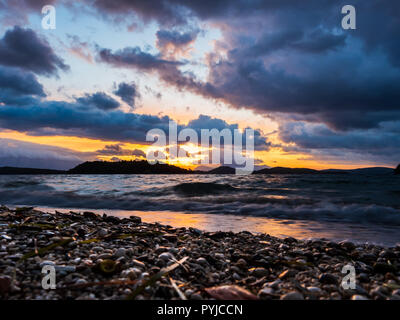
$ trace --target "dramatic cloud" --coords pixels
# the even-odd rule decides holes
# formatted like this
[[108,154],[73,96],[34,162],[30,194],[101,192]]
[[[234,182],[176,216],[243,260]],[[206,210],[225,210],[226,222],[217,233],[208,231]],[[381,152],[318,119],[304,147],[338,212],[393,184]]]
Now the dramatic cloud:
[[185,89],[208,96],[213,94],[213,88],[206,83],[204,84],[197,81],[194,77],[192,73],[183,72],[178,68],[186,63],[178,61],[165,59],[158,55],[154,55],[143,51],[138,47],[128,47],[114,52],[109,49],[99,49],[98,56],[99,60],[115,67],[126,68],[131,68],[145,72],[156,73],[166,83],[172,85],[181,90]]
[[[89,68],[102,66],[101,62],[120,69],[133,69],[158,76],[163,84],[213,100],[224,102],[232,108],[247,109],[274,119],[280,124],[279,135],[287,151],[306,153],[316,157],[344,157],[358,161],[362,158],[391,162],[399,153],[395,150],[398,143],[400,114],[400,38],[400,1],[367,0],[354,4],[357,11],[357,30],[345,30],[341,28],[341,7],[349,3],[343,0],[309,0],[305,3],[294,0],[247,1],[209,0],[150,0],[146,1],[118,0],[84,0],[76,3],[106,20],[126,25],[134,23],[146,30],[146,22],[152,22],[151,27],[158,28],[154,45],[158,52],[133,46],[118,49],[118,42],[109,47],[97,48],[97,60],[92,57],[88,44],[75,36],[70,36],[69,52],[93,63]],[[31,30],[16,27],[6,33],[0,41],[0,65],[27,70],[25,75],[13,69],[0,69],[0,125],[33,134],[57,134],[74,135],[119,141],[143,142],[145,134],[150,128],[160,128],[167,131],[170,118],[125,113],[118,109],[118,102],[103,92],[88,94],[71,103],[59,101],[42,101],[44,96],[43,88],[32,73],[49,76],[68,68],[46,42]],[[39,9],[42,4],[68,4],[62,0],[45,3],[41,1],[15,0],[8,3],[0,0],[0,15],[9,18],[21,8],[21,15]],[[113,93],[133,108],[139,96],[135,85],[121,82]],[[201,116],[187,125],[198,129],[215,127],[235,129],[235,125],[207,116]],[[205,40],[213,40],[213,48],[203,46],[193,57],[188,54],[199,33],[199,28],[204,29]],[[260,131],[256,131],[256,147],[265,150],[271,146]],[[218,30],[221,37],[213,37]],[[206,35],[210,29],[214,35]],[[199,59],[198,53],[206,53]]]
[[[174,7],[174,19],[179,20],[183,12],[189,12],[197,18],[209,20],[221,28],[225,40],[220,40],[214,52],[209,54],[208,61],[209,74],[206,81],[202,82],[195,78],[191,72],[181,72],[182,62],[145,53],[138,48],[127,48],[113,52],[107,49],[100,50],[101,60],[117,67],[134,68],[144,71],[157,73],[162,80],[182,90],[187,90],[206,97],[221,100],[236,108],[247,108],[266,115],[282,113],[294,119],[325,123],[334,129],[347,130],[357,128],[373,128],[385,121],[400,118],[400,71],[398,64],[400,45],[397,40],[400,30],[400,23],[394,11],[400,6],[392,1],[385,3],[375,0],[357,4],[357,30],[345,31],[341,29],[341,9],[343,4],[329,1],[308,1],[300,7],[297,1],[234,2],[224,1],[203,2],[166,0],[152,2],[159,10],[153,12],[130,1],[113,1],[112,9],[102,5],[102,1],[96,2],[99,7],[110,12],[120,12],[132,10],[148,18],[152,18],[162,22],[169,16],[168,10]],[[167,43],[186,43],[191,37],[168,31],[158,31],[158,44],[162,40]],[[226,54],[219,54],[218,48],[225,48]],[[376,31],[370,29],[372,25],[379,26]],[[161,55],[165,47],[158,45]]]
[[313,155],[317,158],[325,157],[336,158],[335,161],[370,161],[395,165],[400,157],[400,136],[399,134],[400,122],[390,122],[385,126],[379,128],[366,130],[353,130],[345,133],[334,131],[322,124],[312,124],[301,122],[288,122],[281,125],[279,131],[279,138],[285,143],[294,145],[282,148],[288,152],[307,153]]
[[[78,98],[76,103],[72,103],[59,101],[42,101],[36,100],[31,104],[22,106],[8,105],[6,104],[0,107],[0,127],[25,132],[32,135],[60,135],[85,137],[98,139],[131,142],[146,144],[153,144],[146,141],[146,135],[149,130],[157,128],[163,130],[168,136],[169,128],[169,123],[172,119],[167,116],[162,117],[124,112],[120,110],[113,110],[111,109],[105,112],[98,106],[105,101],[101,95],[101,99],[94,98],[96,95],[88,95],[84,98]],[[224,128],[232,129],[237,128],[237,124],[229,125],[224,121],[204,116],[200,116],[197,120],[190,123],[188,127],[193,126],[193,129],[209,128],[214,122],[220,130]],[[269,145],[259,131],[255,131],[257,148],[267,148]],[[93,103],[97,108],[92,108],[82,107]],[[179,124],[178,129],[180,130],[185,127]]]
[[96,108],[107,111],[108,110],[112,110],[117,108],[121,105],[117,101],[103,92],[97,92],[93,94],[85,94],[85,96],[84,97],[80,97],[76,99],[77,102],[85,106],[95,107]]
[[31,103],[33,100],[32,96],[36,96],[43,97],[45,96],[42,85],[39,83],[34,75],[30,73],[20,71],[20,70],[15,68],[1,67],[0,65],[0,103],[7,104],[12,104],[21,105]]
[[16,26],[12,29],[7,31],[2,39],[0,39],[0,64],[8,66],[18,67],[39,74],[49,76],[56,75],[59,69],[64,70],[68,70],[69,68],[60,57],[57,56],[47,42],[43,39],[39,38],[33,30],[29,29],[24,29]]
[[130,83],[121,82],[123,83],[119,83],[118,87],[113,93],[118,96],[125,102],[133,108],[135,108],[135,99],[140,97],[140,95],[138,91],[135,83]]
[[[233,132],[239,128],[238,124],[229,124],[225,121],[221,119],[215,118],[205,115],[201,115],[196,119],[192,120],[188,123],[187,127],[193,129],[197,131],[200,138],[202,129],[206,129],[210,130],[215,129],[221,131],[225,129],[229,129],[232,133],[233,138]],[[267,141],[266,137],[258,130],[254,130],[254,144],[256,150],[268,150],[271,144],[271,143]],[[245,136],[243,136],[243,140],[242,145],[245,145]]]
[[188,57],[190,52],[192,49],[191,45],[193,44],[197,37],[199,31],[190,31],[182,33],[175,30],[160,30],[156,33],[157,39],[156,46],[164,57],[171,58]]

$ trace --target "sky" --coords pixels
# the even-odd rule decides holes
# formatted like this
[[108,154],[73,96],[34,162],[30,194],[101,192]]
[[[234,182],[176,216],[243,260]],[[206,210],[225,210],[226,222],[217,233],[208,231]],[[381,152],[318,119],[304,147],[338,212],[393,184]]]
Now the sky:
[[[157,128],[167,130],[169,121],[176,121],[180,128],[213,129],[254,128],[256,136],[255,160],[258,167],[271,166],[306,167],[319,169],[382,166],[395,167],[400,161],[400,40],[400,2],[395,0],[304,0],[195,1],[191,0],[83,0],[77,1],[55,0],[0,0],[0,166],[14,166],[59,169],[69,169],[83,161],[100,159],[110,161],[143,159],[152,146],[145,138],[148,131]],[[186,150],[186,157],[168,159],[169,163],[195,169],[199,148],[190,144],[180,146]],[[349,4],[356,8],[356,29],[343,30],[341,7]],[[56,10],[56,29],[42,28],[42,8],[51,4]],[[159,151],[168,155],[168,148]]]

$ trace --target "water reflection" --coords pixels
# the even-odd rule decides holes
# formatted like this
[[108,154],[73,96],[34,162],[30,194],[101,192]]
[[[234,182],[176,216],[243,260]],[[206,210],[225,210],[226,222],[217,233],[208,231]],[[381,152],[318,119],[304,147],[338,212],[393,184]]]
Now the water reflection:
[[[371,226],[351,224],[343,224],[335,222],[325,222],[294,220],[270,219],[262,217],[239,216],[226,214],[222,215],[214,214],[189,213],[158,211],[145,212],[141,211],[109,210],[89,210],[101,214],[105,213],[123,218],[131,215],[140,216],[143,222],[152,223],[156,222],[175,227],[191,227],[207,231],[231,231],[235,232],[248,231],[255,233],[264,233],[279,237],[292,237],[300,239],[322,238],[337,241],[352,239],[350,240],[357,243],[372,243],[387,246],[394,246],[400,243],[400,235],[397,227],[379,226],[371,227]],[[50,212],[58,211],[63,212],[69,212],[65,209],[43,208],[37,208],[43,210]],[[82,209],[71,209],[74,211],[82,211]]]

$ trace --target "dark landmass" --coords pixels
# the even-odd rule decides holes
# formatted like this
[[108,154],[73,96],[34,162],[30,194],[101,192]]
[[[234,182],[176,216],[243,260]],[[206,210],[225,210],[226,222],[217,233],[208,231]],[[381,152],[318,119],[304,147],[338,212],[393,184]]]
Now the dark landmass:
[[371,167],[369,168],[364,168],[351,170],[347,170],[351,173],[368,174],[376,175],[383,174],[393,174],[393,170],[392,168],[382,167]]
[[[227,166],[222,166],[208,171],[192,170],[181,168],[177,166],[162,163],[150,164],[145,160],[139,161],[121,161],[115,162],[99,161],[85,162],[67,171],[29,168],[5,167],[0,167],[0,174],[18,174],[22,175],[35,174],[235,174],[235,168]],[[400,174],[400,165],[395,169],[384,167],[373,167],[347,170],[343,169],[337,169],[317,170],[306,168],[296,168],[276,167],[263,169],[254,171],[253,174],[355,174],[378,175]]]
[[58,170],[42,169],[28,168],[8,167],[0,167],[0,175],[3,174],[27,175],[46,174],[64,174],[67,172],[65,171]]
[[83,163],[72,169],[67,172],[73,174],[186,174],[193,173],[193,171],[181,168],[176,166],[165,164],[158,163],[154,164],[150,164],[145,160],[140,161],[130,161],[108,162],[101,161],[87,162]]
[[220,166],[220,167],[213,169],[209,171],[204,172],[204,173],[211,174],[235,174],[235,169],[231,167],[225,166]]
[[303,168],[291,168],[279,167],[275,167],[273,168],[267,168],[260,170],[254,172],[254,174],[315,174],[320,173],[318,172],[320,171],[311,169]]

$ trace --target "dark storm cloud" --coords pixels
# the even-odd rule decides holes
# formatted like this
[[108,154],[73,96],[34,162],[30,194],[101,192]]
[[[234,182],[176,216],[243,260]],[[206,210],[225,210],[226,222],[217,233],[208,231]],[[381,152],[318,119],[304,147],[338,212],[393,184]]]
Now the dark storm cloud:
[[0,65],[0,103],[9,104],[22,105],[31,103],[35,99],[31,96],[35,96],[44,97],[45,95],[42,85],[38,82],[35,76],[31,73],[22,72],[22,71],[16,68],[2,67]]
[[146,71],[161,70],[168,70],[176,68],[177,65],[181,65],[182,63],[176,61],[172,61],[166,60],[156,55],[151,54],[143,51],[138,47],[128,47],[121,50],[114,52],[108,49],[99,49],[99,57],[102,62],[105,62],[115,66],[122,67],[134,67],[140,70]]
[[42,85],[38,82],[35,76],[31,73],[23,72],[18,69],[14,68],[2,67],[0,65],[0,89],[7,89],[11,90],[14,94],[19,95],[30,95],[45,96]]
[[328,56],[317,58],[308,57],[297,60],[308,70],[301,74],[291,73],[277,66],[267,68],[261,59],[246,59],[232,55],[228,60],[211,66],[211,84],[214,88],[214,92],[224,100],[236,107],[246,107],[262,113],[278,112],[297,114],[310,121],[323,121],[336,128],[342,129],[375,127],[381,122],[395,117],[400,119],[400,72],[379,60],[375,64],[357,57],[337,56]]
[[185,65],[185,62],[164,59],[158,55],[154,55],[150,53],[142,51],[139,47],[129,47],[113,52],[109,49],[98,48],[98,60],[116,67],[125,68],[131,68],[142,71],[154,73],[158,74],[161,80],[181,90],[185,89],[208,96],[213,93],[213,89],[206,84],[201,83],[194,78],[193,74],[180,71],[179,67]]
[[[215,118],[205,115],[200,115],[197,119],[192,120],[188,123],[187,127],[193,129],[197,131],[200,138],[202,129],[207,129],[209,130],[216,129],[220,131],[227,129],[231,131],[233,138],[233,132],[239,128],[238,124],[229,124],[225,121],[221,119]],[[271,143],[267,141],[266,137],[258,130],[254,130],[254,146],[256,150],[268,150],[271,144]],[[245,136],[243,136],[243,146],[245,143]]]
[[112,110],[117,108],[121,105],[117,101],[105,93],[103,92],[97,92],[93,94],[85,94],[85,96],[77,98],[76,101],[81,104],[85,106],[95,107],[96,108],[107,111],[108,110]]
[[[146,135],[149,130],[154,129],[162,129],[168,136],[170,118],[167,116],[162,117],[124,112],[120,110],[110,110],[106,112],[97,108],[86,108],[82,107],[82,100],[75,103],[56,101],[42,101],[33,99],[32,104],[21,106],[5,104],[0,107],[0,128],[9,129],[25,132],[31,135],[59,135],[84,137],[97,139],[152,144],[152,142],[146,142]],[[211,118],[202,116],[197,121],[193,122],[197,128],[201,128],[202,122],[205,129],[211,126],[209,122]],[[269,147],[262,135],[257,132],[256,144],[260,147]],[[238,125],[230,125],[218,119],[213,119],[219,125],[223,124],[228,128],[236,128]],[[178,130],[182,130],[185,126],[179,125]]]
[[150,0],[146,1],[136,0],[116,0],[112,1],[102,0],[91,0],[90,2],[102,12],[109,14],[129,15],[133,13],[137,14],[145,20],[155,20],[162,24],[170,25],[183,24],[187,23],[191,18],[196,17],[200,19],[219,19],[229,17],[240,17],[247,16],[261,12],[276,11],[282,9],[289,9],[294,8],[301,9],[305,8],[309,5],[312,8],[328,8],[332,5],[332,1],[326,0],[309,0],[307,5],[296,0],[278,1],[280,0],[258,1],[238,0],[234,1],[226,0],[207,0],[203,1],[193,0]]
[[156,42],[157,47],[163,55],[167,55],[171,51],[172,54],[183,52],[195,41],[198,35],[199,31],[197,30],[188,31],[184,32],[180,32],[175,30],[159,30],[156,34],[157,40],[157,44]]
[[295,147],[283,147],[284,151],[291,152],[312,154],[318,157],[327,156],[339,158],[344,161],[358,160],[362,159],[367,160],[391,163],[395,165],[400,157],[400,136],[399,134],[400,122],[388,122],[387,125],[377,128],[366,130],[353,130],[346,132],[334,131],[323,124],[313,124],[301,122],[288,122],[280,125],[279,132],[279,138],[285,143],[295,144]]
[[[393,69],[382,56],[377,55],[375,60],[367,60],[358,54],[353,56],[336,52],[329,54],[325,53],[326,41],[322,36],[323,45],[314,42],[312,51],[321,53],[317,58],[308,55],[297,57],[293,55],[293,62],[299,62],[299,67],[307,70],[303,73],[286,71],[284,66],[275,65],[268,67],[258,55],[249,59],[248,48],[241,50],[236,49],[229,52],[227,59],[210,62],[210,74],[207,82],[200,82],[189,73],[183,73],[178,69],[182,62],[166,60],[142,51],[138,48],[126,48],[114,53],[106,49],[100,50],[99,55],[102,61],[117,67],[125,67],[158,73],[163,81],[180,89],[185,89],[209,98],[220,99],[236,107],[246,107],[262,113],[277,112],[291,114],[297,114],[300,118],[315,122],[322,121],[337,129],[366,128],[376,127],[380,122],[395,118],[400,119],[399,105],[400,97],[400,73],[398,69]],[[303,52],[306,47],[303,42]]]
[[57,1],[55,0],[6,0],[6,1],[8,5],[7,7],[13,7],[23,9],[24,7],[33,9],[37,10],[38,9],[40,10],[43,6],[47,5],[51,5],[55,3]]
[[125,102],[133,108],[135,107],[135,100],[140,97],[140,95],[137,89],[137,87],[135,83],[128,83],[122,82],[118,84],[118,87],[113,93],[118,96]]
[[0,64],[6,66],[18,67],[38,74],[48,76],[57,75],[59,69],[66,71],[70,67],[66,65],[60,57],[58,57],[48,43],[43,39],[38,37],[34,31],[30,29],[24,29],[16,25],[13,29],[8,30],[0,40]]
[[346,35],[344,34],[336,35],[320,28],[317,28],[306,33],[302,30],[298,29],[280,32],[271,32],[260,37],[254,46],[247,49],[247,53],[253,56],[259,56],[268,54],[278,50],[285,50],[292,49],[308,53],[322,53],[330,50],[334,50],[344,46],[345,44]]
[[0,107],[0,127],[10,129],[16,130],[34,135],[57,135],[76,136],[107,140],[126,141],[132,142],[145,143],[145,139],[147,131],[154,128],[159,128],[168,132],[168,117],[161,117],[129,113],[125,113],[119,110],[113,110],[105,112],[96,108],[82,108],[80,103],[73,103],[54,101],[45,101],[22,107],[7,105]]
[[135,1],[113,1],[113,10],[133,10],[155,19],[167,16],[163,9],[177,6],[182,9],[173,11],[178,17],[184,8],[194,16],[223,25],[224,40],[223,45],[229,49],[226,57],[214,52],[215,60],[209,58],[209,75],[206,81],[200,82],[189,72],[180,72],[181,62],[161,59],[158,55],[143,54],[138,48],[126,48],[113,53],[103,48],[102,60],[115,66],[135,68],[145,71],[157,72],[162,80],[180,89],[185,89],[209,98],[222,100],[236,108],[248,108],[263,114],[283,113],[296,119],[325,123],[336,129],[345,130],[377,127],[381,122],[393,119],[400,119],[400,71],[398,65],[400,54],[400,21],[397,16],[400,9],[399,1],[388,1],[384,2],[375,0],[354,4],[357,10],[357,30],[341,30],[341,9],[345,2],[319,1],[309,0],[306,4],[295,1],[175,1],[157,1],[158,12],[146,11],[144,7],[139,10]]

